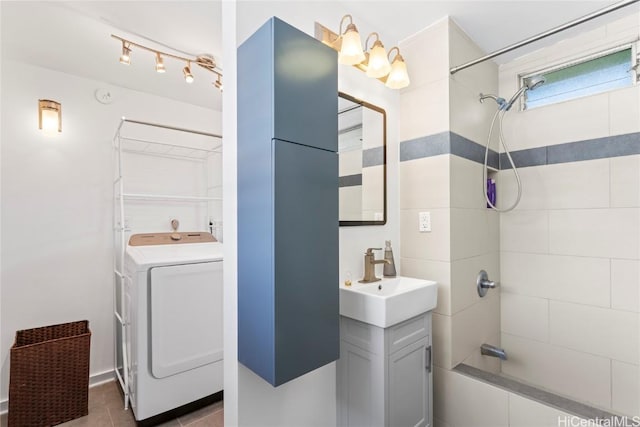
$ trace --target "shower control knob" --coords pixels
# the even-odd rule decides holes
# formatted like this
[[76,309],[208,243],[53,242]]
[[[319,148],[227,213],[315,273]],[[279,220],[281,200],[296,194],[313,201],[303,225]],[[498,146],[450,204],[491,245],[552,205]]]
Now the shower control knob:
[[492,289],[497,287],[496,282],[489,280],[487,272],[485,270],[481,270],[478,275],[477,280],[477,292],[480,297],[484,297],[487,293],[488,289]]

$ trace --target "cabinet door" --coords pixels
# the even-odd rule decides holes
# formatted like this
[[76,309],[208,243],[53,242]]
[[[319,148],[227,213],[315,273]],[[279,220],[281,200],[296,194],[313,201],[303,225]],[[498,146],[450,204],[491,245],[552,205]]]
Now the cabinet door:
[[337,365],[338,393],[337,399],[338,409],[338,426],[353,427],[384,427],[384,421],[384,355],[367,351],[345,341],[340,342],[340,358]]
[[389,356],[389,425],[396,427],[423,427],[429,425],[429,393],[427,363],[427,339],[424,338],[394,353]]
[[275,288],[274,300],[275,314],[275,385],[279,385],[338,359],[339,353],[339,316],[338,263],[338,188],[337,153],[278,140],[273,140],[273,153]]

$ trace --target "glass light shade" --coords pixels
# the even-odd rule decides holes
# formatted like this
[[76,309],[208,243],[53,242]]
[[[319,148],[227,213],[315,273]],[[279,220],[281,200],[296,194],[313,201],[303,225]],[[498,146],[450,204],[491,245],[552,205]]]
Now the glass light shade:
[[120,63],[127,65],[131,64],[130,63],[130,57],[128,53],[123,53],[120,57]]
[[346,32],[342,37],[342,43],[338,59],[341,64],[350,65],[355,65],[361,63],[365,58],[361,43],[360,35],[353,25],[353,29],[347,28]]
[[369,54],[369,59],[366,73],[368,77],[376,78],[380,78],[386,76],[391,70],[391,66],[387,57],[387,54],[381,42],[376,41],[373,46]]
[[51,135],[56,134],[59,130],[59,116],[57,111],[52,109],[42,109],[41,115],[42,125],[42,129],[45,134]]
[[410,84],[410,80],[408,74],[406,65],[403,59],[398,55],[394,60],[391,66],[391,70],[387,78],[386,86],[392,89],[400,89],[406,87]]

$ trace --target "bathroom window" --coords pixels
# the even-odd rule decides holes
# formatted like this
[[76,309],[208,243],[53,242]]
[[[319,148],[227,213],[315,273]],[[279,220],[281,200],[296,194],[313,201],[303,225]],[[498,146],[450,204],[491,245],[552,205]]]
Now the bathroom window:
[[[627,46],[576,61],[546,70],[538,71],[530,75],[543,74],[547,83],[535,89],[527,92],[523,104],[523,109],[529,109],[608,91],[633,85],[635,78],[635,74],[632,68],[633,48],[627,44]],[[529,76],[520,76],[524,78]]]

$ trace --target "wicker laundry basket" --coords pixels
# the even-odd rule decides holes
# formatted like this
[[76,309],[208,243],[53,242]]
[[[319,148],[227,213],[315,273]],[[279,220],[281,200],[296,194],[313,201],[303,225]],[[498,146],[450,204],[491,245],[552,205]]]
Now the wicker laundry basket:
[[88,414],[88,388],[90,344],[91,334],[87,320],[18,331],[10,353],[10,375],[8,413],[8,427],[39,427],[56,425]]

